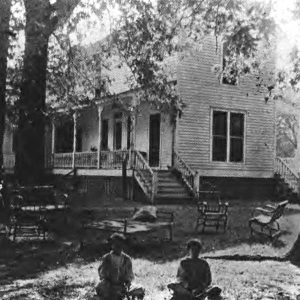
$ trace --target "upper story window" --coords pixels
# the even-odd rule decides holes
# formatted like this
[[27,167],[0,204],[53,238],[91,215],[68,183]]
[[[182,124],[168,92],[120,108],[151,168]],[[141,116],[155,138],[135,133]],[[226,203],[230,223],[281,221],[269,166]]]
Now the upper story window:
[[101,94],[101,89],[99,88],[95,88],[95,98],[100,98]]
[[223,84],[236,85],[237,83],[238,76],[236,68],[234,66],[232,55],[232,53],[230,51],[229,44],[230,46],[229,42],[225,42],[224,41],[223,46],[222,55],[223,53],[222,62],[222,71],[223,69],[222,82]]
[[227,111],[219,110],[213,110],[212,115],[212,161],[235,162],[244,162],[244,147],[245,125],[245,113]]

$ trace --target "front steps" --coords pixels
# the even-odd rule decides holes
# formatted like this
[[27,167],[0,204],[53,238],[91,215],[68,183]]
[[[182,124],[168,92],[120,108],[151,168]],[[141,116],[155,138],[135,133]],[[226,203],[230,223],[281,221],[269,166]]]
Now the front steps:
[[193,197],[192,197],[187,189],[184,185],[171,171],[167,170],[159,170],[157,174],[157,192],[153,201],[157,204],[177,204],[191,202],[193,201]]

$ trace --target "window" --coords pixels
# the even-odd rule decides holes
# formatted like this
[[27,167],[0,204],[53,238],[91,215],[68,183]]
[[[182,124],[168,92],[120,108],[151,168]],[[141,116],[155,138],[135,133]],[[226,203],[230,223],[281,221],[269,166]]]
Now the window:
[[73,132],[74,128],[73,121],[69,120],[65,122],[61,125],[56,127],[56,131],[55,152],[58,153],[64,153],[73,152]]
[[77,128],[76,137],[76,152],[82,152],[82,143],[83,133],[82,128],[78,127],[80,128]]
[[212,161],[235,162],[244,162],[244,131],[245,129],[244,124],[245,120],[244,113],[223,111],[219,110],[213,110],[212,117]]
[[222,67],[223,73],[222,78],[222,82],[223,84],[236,85],[237,83],[237,71],[234,67],[232,56],[232,53],[230,53],[230,46],[228,42],[224,42],[223,44],[223,48]]
[[101,89],[99,88],[95,88],[95,98],[100,98],[101,96]]
[[101,150],[107,150],[108,148],[108,121],[107,119],[103,119],[102,121],[101,130]]

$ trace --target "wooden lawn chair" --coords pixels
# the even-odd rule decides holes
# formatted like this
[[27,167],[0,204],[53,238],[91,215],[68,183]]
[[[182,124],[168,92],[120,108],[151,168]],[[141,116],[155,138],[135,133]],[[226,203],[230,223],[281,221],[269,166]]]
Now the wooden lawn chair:
[[14,208],[12,212],[10,217],[9,234],[13,236],[13,241],[15,241],[16,237],[19,235],[23,237],[42,237],[44,241],[46,237],[47,227],[47,221],[44,210],[36,211],[24,211],[21,206],[17,208]]
[[228,219],[228,202],[221,202],[220,192],[213,190],[208,190],[206,191],[200,191],[199,196],[197,202],[197,208],[198,214],[195,231],[197,231],[200,226],[202,226],[202,232],[204,232],[206,227],[215,227],[216,231],[221,227],[223,228],[223,232],[227,231],[226,230]]
[[281,232],[280,227],[278,220],[281,218],[288,203],[288,200],[284,200],[286,201],[281,202],[275,206],[271,205],[267,205],[264,207],[258,207],[254,209],[253,215],[257,212],[260,213],[256,216],[254,216],[249,220],[250,235],[252,236],[254,232],[255,233],[267,236],[272,240],[276,237],[278,237]]

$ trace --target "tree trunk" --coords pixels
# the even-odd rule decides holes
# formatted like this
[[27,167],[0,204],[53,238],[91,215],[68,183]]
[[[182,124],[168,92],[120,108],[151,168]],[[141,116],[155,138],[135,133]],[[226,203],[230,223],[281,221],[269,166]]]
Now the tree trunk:
[[1,173],[3,164],[3,144],[5,128],[6,103],[6,84],[7,66],[7,62],[9,42],[9,25],[11,5],[11,0],[1,0],[0,3],[0,177]]
[[299,266],[300,266],[300,232],[298,236],[298,237],[293,246],[286,256],[288,260],[289,260],[293,263]]
[[49,2],[44,0],[25,0],[26,19],[25,36],[25,51],[23,65],[22,81],[19,108],[19,119],[17,137],[16,170],[17,177],[21,183],[38,183],[42,180],[44,171],[44,143],[45,121],[46,76],[47,71],[48,49],[48,45],[49,37],[51,33],[49,29],[51,10]]

